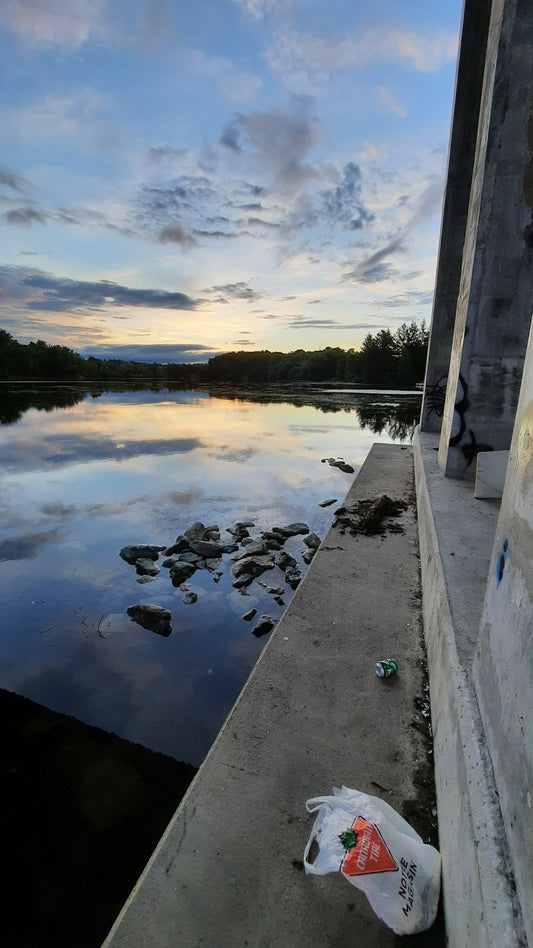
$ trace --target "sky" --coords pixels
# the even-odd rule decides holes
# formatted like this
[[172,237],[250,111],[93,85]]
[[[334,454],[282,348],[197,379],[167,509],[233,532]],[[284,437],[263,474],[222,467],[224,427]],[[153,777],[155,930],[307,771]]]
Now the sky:
[[430,319],[461,18],[460,0],[77,0],[2,0],[0,15],[0,326],[21,342],[40,339],[98,357],[197,363],[226,350],[358,348],[367,333]]

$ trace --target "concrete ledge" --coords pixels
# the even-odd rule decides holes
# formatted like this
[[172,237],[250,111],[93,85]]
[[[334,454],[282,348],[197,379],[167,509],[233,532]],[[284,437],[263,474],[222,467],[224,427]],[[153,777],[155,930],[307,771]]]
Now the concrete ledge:
[[[414,448],[422,577],[424,626],[427,647],[435,757],[435,771],[443,868],[444,907],[449,944],[458,948],[510,948],[523,944],[520,914],[512,891],[504,828],[470,672],[472,652],[478,633],[482,606],[481,588],[485,588],[498,509],[474,497],[472,488],[459,481],[446,480],[437,465],[438,435],[416,432]],[[461,532],[477,551],[463,580],[457,572],[456,551],[461,562]]]
[[[106,941],[105,948],[230,948],[247,945],[257,948],[355,948],[394,946],[399,940],[373,913],[364,895],[337,874],[309,878],[302,870],[302,855],[314,820],[305,811],[305,800],[342,784],[383,797],[429,839],[434,805],[428,723],[417,711],[425,696],[425,662],[421,622],[418,547],[411,448],[375,444],[345,500],[349,504],[386,494],[407,502],[407,509],[394,522],[401,530],[368,537],[331,527],[299,589],[266,647],[240,697]],[[384,681],[375,676],[375,661],[394,656],[400,665],[398,675]],[[414,943],[439,948],[445,941],[437,924],[426,935],[417,935]]]

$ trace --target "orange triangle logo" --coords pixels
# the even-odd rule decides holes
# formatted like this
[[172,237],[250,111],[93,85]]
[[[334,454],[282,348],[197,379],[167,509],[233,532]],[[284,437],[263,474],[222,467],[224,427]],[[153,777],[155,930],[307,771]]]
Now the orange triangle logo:
[[350,831],[341,834],[340,838],[347,850],[340,867],[341,871],[348,876],[352,876],[384,872],[397,871],[398,867],[377,827],[372,823],[358,816]]

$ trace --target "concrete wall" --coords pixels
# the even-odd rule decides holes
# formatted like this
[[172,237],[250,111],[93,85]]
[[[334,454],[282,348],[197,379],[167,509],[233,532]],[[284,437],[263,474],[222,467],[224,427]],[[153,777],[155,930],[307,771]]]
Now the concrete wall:
[[[455,523],[451,523],[446,511],[453,505],[457,520],[466,528],[477,520],[472,511],[472,504],[482,510],[483,504],[467,494],[461,481],[446,481],[436,461],[436,435],[417,432],[414,451],[423,597],[423,614],[430,688],[444,904],[449,948],[515,948],[522,945],[520,911],[513,898],[505,836],[490,759],[487,753],[473,685],[469,671],[471,649],[458,647],[458,634],[462,621],[463,605],[478,572],[480,583],[487,574],[488,556],[455,575],[449,570],[462,546]],[[470,624],[478,628],[482,603],[470,598]],[[475,546],[475,528],[471,540]]]
[[474,479],[476,451],[509,449],[529,328],[533,283],[533,10],[530,0],[492,0],[477,142],[464,247],[461,277],[438,460],[448,476]]
[[507,835],[512,855],[517,886],[529,942],[533,945],[533,331],[529,344],[511,448],[509,463],[492,556],[477,652],[474,662],[474,674],[479,705],[492,760]]

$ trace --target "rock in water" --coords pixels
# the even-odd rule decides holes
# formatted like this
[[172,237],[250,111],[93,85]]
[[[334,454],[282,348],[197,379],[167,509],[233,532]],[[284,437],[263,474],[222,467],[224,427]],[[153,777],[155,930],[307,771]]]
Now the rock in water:
[[141,558],[154,561],[158,559],[159,552],[165,549],[165,547],[143,544],[126,546],[121,549],[119,554],[121,558],[132,565],[135,565],[136,561]]
[[131,606],[126,610],[131,619],[144,628],[165,637],[169,636],[172,630],[171,625],[171,614],[168,610],[156,605],[139,605]]
[[276,562],[279,568],[284,572],[285,572],[288,566],[297,567],[297,560],[285,551],[282,551],[277,559],[276,557]]
[[254,636],[259,637],[269,633],[274,626],[274,621],[271,616],[266,615],[262,615],[259,620],[258,624],[254,627],[253,632]]
[[135,561],[136,570],[139,576],[149,576],[154,577],[160,572],[160,568],[155,563],[152,559],[146,558],[140,558]]
[[303,543],[310,548],[315,550],[319,548],[321,541],[316,533],[310,533],[308,536],[304,537]]
[[300,582],[302,577],[299,569],[290,565],[285,569],[285,575],[286,581],[291,588],[296,589]]
[[187,562],[177,561],[170,569],[170,576],[174,586],[178,586],[183,582],[190,578],[195,573],[195,565]]
[[275,531],[285,537],[294,536],[300,534],[309,534],[309,527],[306,523],[300,522],[294,522],[296,523],[291,523],[282,527],[278,527],[274,528]]

